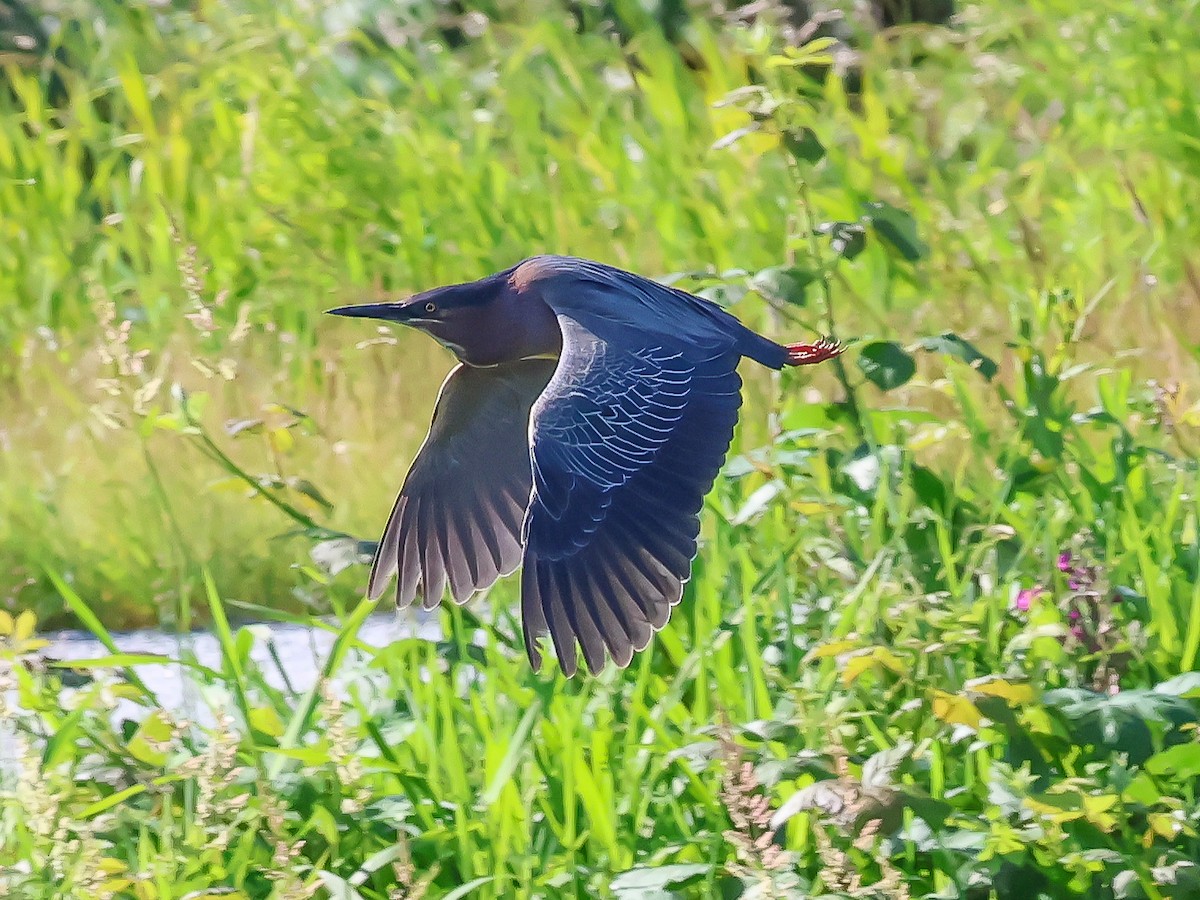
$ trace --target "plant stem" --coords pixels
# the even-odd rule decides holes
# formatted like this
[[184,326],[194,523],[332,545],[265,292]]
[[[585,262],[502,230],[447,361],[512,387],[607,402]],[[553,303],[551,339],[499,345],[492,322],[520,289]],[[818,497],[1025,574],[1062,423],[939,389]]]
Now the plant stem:
[[310,517],[280,498],[237,464],[213,441],[205,429],[192,415],[188,406],[186,393],[180,397],[181,408],[188,425],[196,429],[202,451],[216,461],[227,471],[243,482],[275,507],[313,534],[328,538],[348,536],[320,525]]
[[[805,219],[805,226],[811,258],[820,264],[820,280],[824,311],[824,317],[828,335],[836,340],[837,332],[834,311],[833,295],[829,271],[823,263],[817,235],[817,228],[808,183],[799,170],[795,160],[789,158],[789,169],[797,186],[800,202]],[[855,388],[851,382],[841,355],[832,360],[836,377],[845,392],[847,408],[860,441],[867,442],[867,435]]]

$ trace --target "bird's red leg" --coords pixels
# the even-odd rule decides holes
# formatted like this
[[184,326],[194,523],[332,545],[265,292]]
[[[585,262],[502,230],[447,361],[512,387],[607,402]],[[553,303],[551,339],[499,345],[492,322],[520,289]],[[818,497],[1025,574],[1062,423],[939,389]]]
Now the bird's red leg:
[[801,343],[786,345],[787,353],[786,364],[792,366],[810,365],[829,360],[841,354],[845,348],[839,341],[831,338],[823,338],[814,344],[805,344]]

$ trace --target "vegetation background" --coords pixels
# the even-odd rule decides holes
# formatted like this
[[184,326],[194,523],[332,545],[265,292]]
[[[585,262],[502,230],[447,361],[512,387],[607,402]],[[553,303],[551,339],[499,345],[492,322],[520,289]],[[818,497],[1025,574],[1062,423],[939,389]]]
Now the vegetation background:
[[[908,5],[852,8],[635,2],[412,2],[8,0],[0,4],[0,746],[0,886],[9,897],[808,897],[1199,897],[1200,395],[1200,224],[1200,2],[962,0],[947,25],[911,24]],[[512,579],[473,606],[441,612],[441,635],[370,648],[355,636],[366,616],[359,540],[374,538],[422,433],[448,357],[422,337],[322,318],[322,309],[487,274],[537,251],[596,257],[707,294],[756,327],[798,339],[830,331],[857,341],[840,368],[775,376],[752,370],[736,447],[707,505],[696,575],[670,626],[629,668],[590,679],[531,674],[520,650]],[[181,638],[179,657],[210,707],[199,722],[162,707],[137,670],[158,658],[122,652],[110,632],[146,625],[217,635],[221,665],[201,666]],[[267,679],[271,632],[248,621],[298,623],[336,635],[318,684],[305,692]],[[37,628],[86,627],[113,652],[81,668],[46,660]]]

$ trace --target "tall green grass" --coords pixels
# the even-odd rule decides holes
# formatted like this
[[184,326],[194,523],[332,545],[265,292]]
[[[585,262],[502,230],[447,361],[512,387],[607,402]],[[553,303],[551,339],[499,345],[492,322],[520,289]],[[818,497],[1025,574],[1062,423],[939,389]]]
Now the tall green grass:
[[[157,708],[135,676],[142,659],[115,654],[96,668],[131,671],[62,696],[59,669],[39,667],[31,616],[0,620],[6,670],[21,705],[5,715],[22,748],[0,799],[0,862],[17,897],[68,884],[76,896],[548,896],[691,896],[1184,897],[1196,892],[1196,659],[1200,646],[1197,365],[1194,72],[1200,64],[1197,4],[966,3],[954,30],[896,29],[863,41],[856,91],[825,69],[829,47],[787,52],[770,22],[741,26],[690,19],[685,53],[649,28],[622,46],[594,26],[578,34],[558,6],[491,9],[491,25],[453,50],[428,20],[392,47],[374,27],[339,27],[305,4],[236,4],[154,12],[112,5],[64,32],[66,101],[52,109],[45,74],[9,68],[0,108],[0,339],[5,341],[0,499],[0,596],[52,623],[72,612],[98,634],[139,621],[212,625],[222,642],[221,670],[195,669],[220,717],[209,728]],[[629,669],[588,680],[531,675],[518,647],[513,584],[497,585],[481,622],[470,609],[443,612],[444,640],[407,639],[377,651],[359,644],[361,566],[330,574],[309,557],[315,541],[374,536],[421,433],[446,359],[419,339],[320,320],[327,305],[479,275],[541,250],[591,255],[709,292],[755,326],[801,337],[830,328],[859,340],[843,369],[777,379],[751,371],[739,442],[707,505],[696,575],[670,626]],[[372,671],[343,698],[323,686],[305,695],[272,687],[249,655],[256,634],[230,623],[265,611],[336,611],[342,624],[326,676]],[[144,704],[142,724],[109,721],[117,696]]]

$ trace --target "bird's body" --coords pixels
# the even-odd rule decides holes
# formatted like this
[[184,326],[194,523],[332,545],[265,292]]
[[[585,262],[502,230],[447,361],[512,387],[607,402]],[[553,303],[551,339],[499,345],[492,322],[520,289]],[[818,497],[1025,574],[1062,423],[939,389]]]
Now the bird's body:
[[401,302],[339,308],[333,313],[401,322],[428,332],[461,360],[441,388],[429,434],[405,480],[374,559],[368,591],[377,597],[397,571],[397,602],[403,607],[421,595],[427,608],[440,602],[447,582],[457,603],[522,565],[522,614],[526,646],[533,667],[541,666],[538,638],[549,633],[564,673],[575,673],[577,641],[590,671],[599,671],[608,653],[622,667],[665,625],[684,588],[696,550],[700,509],[729,448],[741,400],[737,366],[743,355],[774,369],[822,361],[841,351],[834,343],[783,346],[759,335],[711,302],[606,265],[570,257],[540,256],[475,282],[423,292]]

